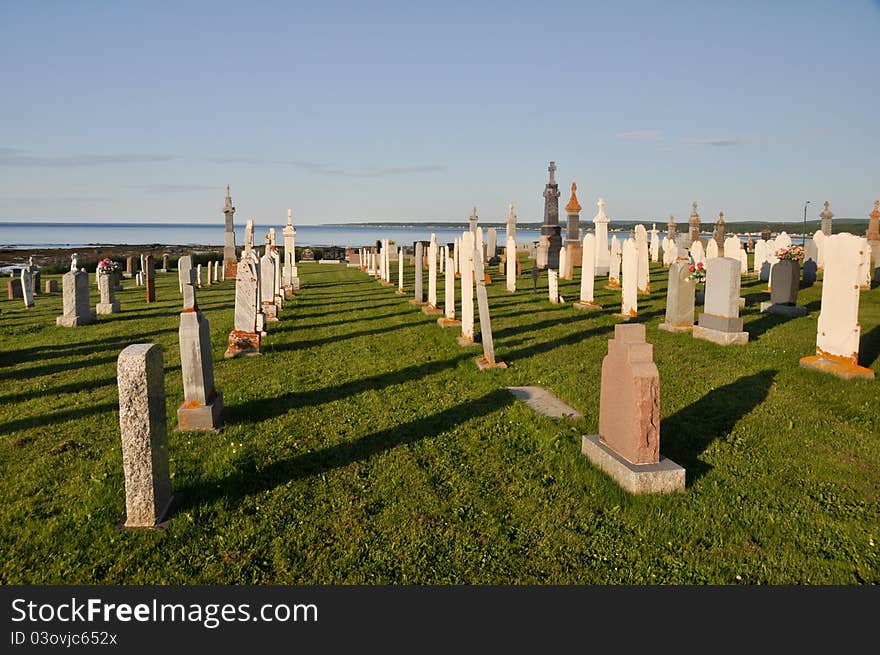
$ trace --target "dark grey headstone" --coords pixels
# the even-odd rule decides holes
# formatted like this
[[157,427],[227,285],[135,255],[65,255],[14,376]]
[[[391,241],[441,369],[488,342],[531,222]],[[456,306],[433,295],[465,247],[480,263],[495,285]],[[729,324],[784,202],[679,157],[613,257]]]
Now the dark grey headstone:
[[773,304],[783,304],[792,305],[796,304],[800,281],[800,263],[792,260],[781,260],[772,266],[772,285],[770,302]]

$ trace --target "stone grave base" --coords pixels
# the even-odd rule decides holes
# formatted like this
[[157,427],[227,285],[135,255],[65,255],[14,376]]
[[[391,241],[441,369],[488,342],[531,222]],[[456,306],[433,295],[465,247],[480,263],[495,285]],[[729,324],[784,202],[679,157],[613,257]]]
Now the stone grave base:
[[394,282],[382,280],[380,278],[379,282],[381,286],[387,287],[394,286]]
[[118,313],[120,309],[119,301],[115,301],[111,303],[98,303],[96,306],[96,314],[100,315],[105,314],[109,314]]
[[582,413],[573,408],[544,388],[539,386],[523,386],[521,387],[507,387],[508,391],[518,399],[523,401],[532,409],[541,415],[557,418],[582,418]]
[[176,493],[172,494],[165,508],[161,513],[155,524],[149,526],[133,525],[128,525],[127,516],[123,515],[122,520],[117,527],[121,530],[158,530],[163,531],[167,529],[171,518],[180,505],[182,498],[182,494]]
[[669,332],[677,333],[678,332],[691,332],[694,328],[693,324],[687,325],[682,324],[680,325],[665,322],[658,325],[658,329]]
[[626,491],[633,494],[652,493],[669,493],[685,491],[685,469],[662,455],[658,464],[633,464],[613,451],[601,442],[599,435],[584,435],[582,439],[582,454],[607,474]]
[[475,360],[479,370],[482,371],[493,368],[499,368],[506,369],[507,365],[505,362],[497,360],[493,362],[489,362],[484,356],[480,356]]
[[595,303],[589,302],[576,301],[571,305],[575,308],[581,310],[595,310],[602,309],[601,305]]
[[474,339],[463,336],[459,336],[456,340],[457,344],[462,347],[467,347],[475,345]]
[[749,336],[748,332],[728,332],[695,325],[692,332],[694,338],[705,340],[721,345],[743,345],[747,343]]
[[460,320],[443,317],[437,319],[438,325],[442,328],[447,328],[451,327],[460,326],[461,324]]
[[440,309],[428,303],[427,303],[422,306],[422,312],[427,315],[434,316],[443,314],[443,310]]
[[741,309],[745,308],[746,303],[746,299],[743,297],[739,297],[738,303],[739,301],[739,308]]
[[277,306],[272,302],[262,302],[262,313],[264,316],[266,321],[278,321],[277,310]]
[[395,291],[396,294],[400,295],[404,295],[405,293],[404,289],[398,288]]
[[780,303],[775,304],[767,301],[760,303],[760,311],[763,313],[769,313],[776,314],[791,318],[796,317],[801,317],[807,315],[807,309],[802,306],[779,304]]
[[632,311],[628,315],[621,312],[613,313],[613,317],[627,321],[638,316],[637,312]]
[[224,355],[225,358],[232,358],[242,356],[261,355],[260,349],[261,339],[260,334],[234,330],[229,334],[228,347]]
[[817,354],[817,355],[805,357],[800,359],[800,367],[809,368],[833,375],[843,379],[853,379],[857,378],[868,379],[872,379],[876,376],[873,370],[858,365],[847,359],[827,354]]
[[604,286],[605,289],[614,290],[620,290],[621,288],[619,282],[615,282],[609,281],[609,283],[605,285]]
[[409,300],[409,303],[416,306],[422,306],[426,304],[424,301],[420,301],[416,300],[414,298]]
[[184,402],[178,409],[177,414],[178,420],[177,431],[205,431],[218,432],[222,424],[221,416],[223,411],[222,393],[217,391],[208,405],[202,405],[194,401]]
[[300,289],[300,279],[297,277],[293,277],[291,280],[291,286],[294,291],[296,291]]
[[96,314],[93,311],[88,314],[82,315],[63,315],[56,317],[56,326],[73,327],[90,324],[94,322],[96,318]]
[[637,289],[637,294],[640,295],[650,295],[651,291],[649,286],[645,289]]

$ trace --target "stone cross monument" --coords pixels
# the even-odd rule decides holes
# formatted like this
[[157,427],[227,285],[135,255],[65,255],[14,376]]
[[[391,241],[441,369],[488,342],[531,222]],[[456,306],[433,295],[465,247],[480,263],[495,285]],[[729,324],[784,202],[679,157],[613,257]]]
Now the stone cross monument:
[[237,273],[237,266],[238,262],[236,252],[233,216],[235,212],[235,208],[232,204],[229,185],[227,185],[227,193],[223,212],[225,216],[224,266],[225,275],[228,277],[235,277]]
[[824,209],[820,214],[821,224],[821,231],[827,236],[832,236],[832,219],[834,215],[830,210],[830,203],[825,200]]
[[604,211],[605,205],[604,199],[600,198],[597,204],[599,209],[597,215],[592,219],[595,227],[596,247],[595,275],[608,275],[611,262],[611,255],[609,250],[608,235],[608,228],[609,220]]
[[580,246],[579,225],[579,214],[582,208],[578,201],[576,194],[577,186],[575,182],[571,183],[571,194],[570,199],[565,208],[567,213],[567,228],[566,245]]
[[559,212],[558,203],[560,194],[555,177],[556,166],[553,160],[548,167],[549,177],[543,195],[545,201],[544,212],[544,222],[541,228],[541,236],[547,240],[547,256],[546,267],[558,270],[559,262],[559,251],[562,244],[561,231],[559,224]]
[[697,211],[698,202],[694,201],[692,205],[692,213],[689,219],[689,229],[690,243],[694,243],[695,241],[699,241],[700,229],[701,225],[700,216]]

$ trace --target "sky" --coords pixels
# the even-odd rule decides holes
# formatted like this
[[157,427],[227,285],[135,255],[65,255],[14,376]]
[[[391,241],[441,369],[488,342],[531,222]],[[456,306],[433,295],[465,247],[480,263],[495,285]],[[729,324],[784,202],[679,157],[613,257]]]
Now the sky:
[[837,217],[866,218],[880,189],[880,0],[725,2],[478,2],[162,2],[0,1],[0,220],[221,221],[226,183],[231,185],[237,220],[284,223],[289,206],[297,224],[367,221],[463,221],[475,205],[482,222],[503,220],[512,201],[520,221],[541,221],[548,162],[555,159],[563,208],[574,180],[585,219],[591,219],[602,196],[611,220],[686,220],[695,199],[705,223],[724,211],[727,220],[801,220],[808,199],[808,218],[816,219],[826,199]]

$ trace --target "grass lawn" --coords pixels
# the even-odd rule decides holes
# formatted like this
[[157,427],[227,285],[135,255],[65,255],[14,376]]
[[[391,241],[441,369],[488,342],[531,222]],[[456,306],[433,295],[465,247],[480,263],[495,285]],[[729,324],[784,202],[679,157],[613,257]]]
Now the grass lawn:
[[[723,346],[657,330],[665,308],[666,270],[652,266],[652,295],[639,297],[639,321],[645,321],[661,383],[661,452],[687,468],[687,493],[669,496],[630,497],[580,455],[581,434],[597,432],[601,363],[619,311],[619,294],[596,285],[601,311],[585,312],[547,302],[545,271],[535,293],[525,259],[518,293],[509,295],[495,266],[489,292],[496,353],[511,368],[479,372],[473,359],[482,351],[456,345],[457,328],[444,330],[401,297],[355,268],[301,263],[302,289],[270,327],[262,357],[223,360],[233,312],[233,281],[199,290],[200,305],[210,321],[216,379],[226,406],[226,425],[220,434],[174,432],[182,388],[177,336],[180,304],[176,273],[157,274],[157,304],[145,304],[143,289],[126,280],[121,312],[76,329],[55,327],[62,294],[38,295],[36,308],[25,310],[20,300],[0,302],[0,553],[0,580],[3,584],[500,583],[774,583],[847,584],[880,582],[880,379],[845,381],[797,366],[799,357],[813,354],[822,283],[800,292],[809,316],[790,320],[757,312],[766,284],[744,277],[746,346]],[[119,531],[124,500],[115,359],[125,345],[158,342],[164,350],[172,486],[184,498],[167,531]],[[585,414],[581,420],[540,417],[504,389],[516,385],[543,385]],[[880,287],[861,293],[861,363],[880,373]],[[560,285],[567,302],[578,299],[578,279]]]

